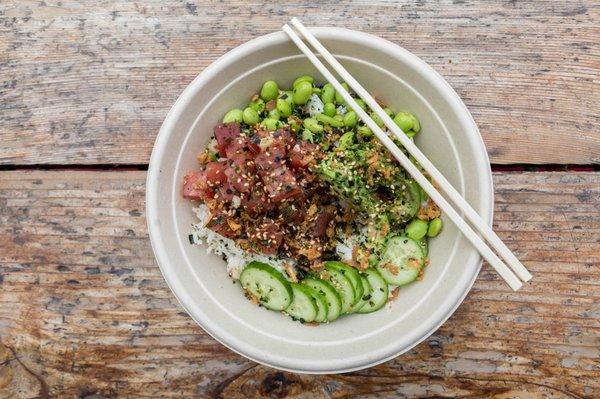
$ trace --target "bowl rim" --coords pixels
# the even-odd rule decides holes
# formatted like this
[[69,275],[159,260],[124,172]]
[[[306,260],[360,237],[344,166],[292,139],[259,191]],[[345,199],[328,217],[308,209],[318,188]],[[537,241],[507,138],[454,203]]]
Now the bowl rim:
[[[460,293],[449,298],[452,305],[433,313],[443,313],[436,317],[438,322],[429,323],[424,335],[407,345],[403,345],[388,356],[347,367],[315,367],[313,362],[297,359],[293,362],[281,363],[270,362],[268,356],[251,355],[247,344],[221,329],[212,320],[202,317],[201,313],[194,311],[195,301],[185,292],[180,282],[169,270],[168,252],[161,239],[160,223],[154,223],[160,206],[158,182],[160,172],[160,162],[167,148],[166,143],[182,112],[200,86],[218,72],[223,64],[268,45],[269,43],[288,39],[281,30],[255,38],[227,52],[203,70],[184,90],[170,109],[157,136],[150,159],[146,182],[146,216],[151,244],[156,260],[162,275],[178,302],[196,323],[213,338],[231,350],[258,363],[286,371],[314,374],[326,374],[355,371],[380,364],[406,352],[426,339],[442,325],[456,310],[470,291],[481,268],[482,262],[480,255],[474,259],[471,275],[461,279],[453,291]],[[371,34],[343,28],[329,27],[310,27],[310,31],[318,37],[333,38],[365,43],[394,53],[405,60],[418,66],[427,79],[445,92],[444,94],[453,107],[457,107],[462,120],[470,126],[471,133],[466,137],[475,150],[476,166],[480,171],[479,180],[491,189],[480,192],[481,216],[491,225],[493,217],[494,190],[490,164],[484,141],[472,116],[458,95],[437,71],[415,55],[398,45],[380,37]],[[423,324],[430,321],[433,317],[429,317]]]

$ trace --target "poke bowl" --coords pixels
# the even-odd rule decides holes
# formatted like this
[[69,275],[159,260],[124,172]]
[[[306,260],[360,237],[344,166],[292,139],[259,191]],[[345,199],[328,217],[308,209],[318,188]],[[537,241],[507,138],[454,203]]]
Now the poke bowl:
[[[481,265],[481,258],[459,231],[439,213],[429,217],[415,214],[429,202],[418,195],[418,187],[410,191],[410,176],[403,177],[400,192],[388,181],[385,196],[364,190],[334,190],[340,179],[334,179],[331,164],[344,173],[357,162],[340,164],[338,160],[352,150],[354,155],[376,150],[377,146],[339,101],[322,109],[326,82],[281,31],[252,40],[231,51],[210,65],[186,88],[168,114],[156,140],[147,177],[147,221],[153,250],[165,280],[183,307],[206,332],[232,350],[255,361],[284,370],[306,373],[338,373],[366,368],[400,355],[424,340],[452,315],[472,286]],[[493,208],[492,179],[486,151],[478,129],[464,104],[444,79],[420,59],[395,44],[368,34],[337,28],[312,28],[313,33],[375,97],[403,121],[413,118],[405,131],[483,218],[491,222]],[[375,229],[392,239],[362,243],[370,261],[359,262],[332,243],[338,231],[348,231],[351,222],[358,232],[378,217],[361,199],[365,197],[377,202],[382,214],[391,215],[389,205],[402,195],[419,198],[417,209],[401,208],[394,234],[388,234],[389,226]],[[407,242],[417,243],[435,218],[445,228],[425,246],[427,253],[417,248],[407,262],[417,262],[418,272],[395,279],[400,271],[389,266],[402,256]],[[316,230],[314,224],[305,231],[318,232],[317,237],[295,234],[310,221],[307,217],[284,219],[283,206],[300,198],[305,202],[302,214],[318,218],[327,212],[326,224]],[[253,202],[252,212],[246,212],[250,194],[240,177],[264,186],[268,196]],[[313,281],[336,289],[340,309],[332,310],[332,298],[319,298]],[[377,297],[372,289],[378,275],[391,284],[389,295]],[[275,142],[284,134],[291,140],[280,157],[272,157]],[[224,209],[239,218],[215,226],[215,213]],[[378,154],[377,161],[354,174],[384,169],[385,154]],[[233,165],[242,152],[253,169],[242,172]],[[274,252],[291,258],[294,267],[277,267]],[[293,158],[293,151],[300,148],[310,155],[305,165]],[[272,225],[279,221],[277,233],[260,231],[266,220]],[[230,151],[230,136],[248,144]],[[306,97],[296,93],[296,85],[312,90]],[[220,243],[238,252],[215,248],[215,231]],[[287,177],[271,184],[276,162],[276,172]],[[262,232],[269,245],[251,239]],[[306,244],[298,252],[291,249],[298,240]],[[275,294],[262,296],[265,283]],[[306,249],[319,249],[318,256],[307,255]],[[203,186],[209,169],[213,171],[208,186]],[[347,278],[334,279],[340,267]],[[325,181],[316,188],[306,181]],[[389,250],[397,242],[403,249]],[[347,208],[356,214],[344,214]]]

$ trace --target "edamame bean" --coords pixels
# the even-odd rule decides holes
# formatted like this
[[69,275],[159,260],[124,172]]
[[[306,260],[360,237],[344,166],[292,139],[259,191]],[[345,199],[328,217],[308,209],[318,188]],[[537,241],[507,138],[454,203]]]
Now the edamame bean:
[[364,110],[366,110],[366,104],[362,99],[358,98],[359,99],[355,99],[356,103]]
[[279,89],[277,83],[274,81],[268,81],[263,84],[261,91],[260,96],[263,100],[268,101],[276,99],[279,93]]
[[407,236],[412,239],[417,241],[424,237],[428,230],[428,223],[420,219],[413,219],[407,226],[405,230]]
[[333,117],[333,118],[341,122],[343,122],[343,115],[337,114]]
[[339,142],[339,148],[343,150],[347,148],[353,144],[354,137],[354,133],[352,132],[346,132],[340,137]]
[[287,118],[287,122],[292,130],[294,132],[298,132],[300,129],[302,125],[302,120],[299,118],[295,116],[291,116]]
[[335,118],[328,116],[322,113],[318,114],[317,114],[315,118],[320,122],[327,124],[334,127],[340,127],[344,126],[344,122],[335,119]]
[[318,133],[323,131],[323,126],[321,126],[317,120],[313,118],[305,118],[303,122],[303,126],[307,129],[314,133]]
[[324,114],[330,117],[334,117],[336,113],[336,109],[335,105],[331,102],[329,102],[324,104],[323,111]]
[[323,87],[321,91],[321,100],[325,103],[333,103],[335,99],[335,90],[333,86],[329,83],[328,83],[323,86]]
[[290,103],[284,99],[281,98],[277,100],[276,110],[277,109],[278,110],[281,117],[286,118],[290,116],[292,112],[292,107]]
[[312,94],[317,94],[319,96],[321,92],[322,89],[317,87],[313,87],[312,92],[314,93]]
[[302,81],[294,89],[292,98],[294,103],[298,105],[303,105],[307,103],[310,98],[312,94],[312,84],[306,81]]
[[442,221],[439,217],[431,220],[428,227],[427,234],[428,237],[432,238],[438,235],[442,228]]
[[311,87],[314,81],[314,77],[308,75],[304,75],[299,77],[293,82],[292,87],[294,88],[300,83],[305,81],[311,84]]
[[258,113],[260,114],[261,113],[264,111],[266,106],[264,100],[263,100],[260,98],[258,98],[258,99],[249,103],[248,106],[249,107],[253,109]]
[[355,126],[356,125],[358,121],[358,117],[354,111],[350,111],[345,114],[343,119],[344,125],[351,128]]
[[268,112],[268,118],[275,119],[275,120],[279,120],[281,116],[277,108],[274,108]]
[[314,140],[314,136],[313,134],[310,130],[306,129],[302,132],[302,140],[311,142],[312,144]]
[[[336,91],[335,95],[335,99],[338,104],[345,104],[345,100],[343,98],[341,94]],[[345,82],[341,84],[343,88],[347,91],[349,91],[349,87],[347,83],[346,84]]]
[[412,129],[414,125],[413,119],[412,119],[410,114],[402,112],[399,112],[393,119],[396,124],[405,133]]
[[419,132],[421,128],[420,123],[416,117],[412,114],[409,114],[413,122],[413,125],[412,130],[417,133]]
[[387,107],[383,109],[386,114],[391,118],[395,117],[394,116],[394,112],[389,108]]
[[247,107],[243,112],[243,122],[249,125],[254,125],[256,124],[261,120],[257,111],[250,107]]
[[277,101],[282,100],[283,100],[291,105],[293,104],[292,101],[292,92],[290,91],[283,91],[285,92],[281,92],[281,93],[277,99]]
[[371,132],[370,128],[365,125],[359,125],[357,129],[357,133],[362,137],[369,137],[373,135],[372,130]]
[[243,111],[240,109],[235,108],[227,112],[223,118],[223,123],[227,123],[236,122],[241,123],[243,120]]
[[410,138],[414,137],[417,133],[415,131],[411,130],[408,131],[404,133],[406,134],[408,138]]
[[384,123],[378,115],[372,112],[371,113],[370,115],[373,120],[379,127],[383,127],[384,125]]
[[282,124],[279,120],[270,118],[265,118],[261,123],[261,125],[265,127],[266,129],[270,131],[277,130]]

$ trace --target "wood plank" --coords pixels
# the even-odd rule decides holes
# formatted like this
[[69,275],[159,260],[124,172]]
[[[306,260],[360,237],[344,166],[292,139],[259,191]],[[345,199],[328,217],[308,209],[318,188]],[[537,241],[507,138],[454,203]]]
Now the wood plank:
[[372,33],[398,43],[419,56],[441,73],[464,99],[480,127],[493,163],[586,164],[600,163],[600,117],[596,109],[600,99],[600,23],[600,3],[592,0],[520,2],[452,1],[423,2],[356,1],[349,4],[318,6],[311,2],[188,2],[177,0],[128,1],[30,0],[8,0],[0,4],[0,164],[146,164],[157,132],[173,101],[196,74],[224,53],[247,40],[279,29],[292,16],[300,16],[306,24],[347,27]]
[[486,264],[471,293],[452,318],[432,336],[405,355],[374,368],[344,375],[308,376],[281,372],[255,364],[229,351],[208,336],[181,310],[155,264],[147,236],[144,213],[144,171],[0,171],[0,397],[96,396],[101,397],[304,397],[457,397],[511,397],[590,398],[600,395],[600,238],[600,173],[495,173],[497,229],[536,277],[518,293],[512,293]]

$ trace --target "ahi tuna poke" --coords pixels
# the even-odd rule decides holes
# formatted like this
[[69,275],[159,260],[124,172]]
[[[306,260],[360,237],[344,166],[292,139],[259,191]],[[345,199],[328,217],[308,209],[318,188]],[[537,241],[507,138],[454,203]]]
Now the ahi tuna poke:
[[[439,209],[359,119],[330,84],[318,85],[311,76],[302,76],[294,81],[291,90],[281,90],[276,82],[268,80],[243,109],[232,109],[224,115],[222,122],[214,127],[214,136],[198,156],[198,168],[184,174],[183,196],[193,202],[199,220],[194,226],[189,240],[193,244],[206,244],[208,251],[221,255],[226,262],[229,275],[239,282],[249,300],[270,310],[281,311],[302,322],[311,323],[330,322],[345,314],[375,312],[396,297],[400,287],[422,278],[428,259],[428,239],[437,236],[442,227]],[[386,106],[385,110],[409,138],[421,131],[419,120],[409,112],[394,112]],[[383,129],[385,124],[372,112],[371,116]],[[362,108],[367,108],[361,99],[355,99]]]

